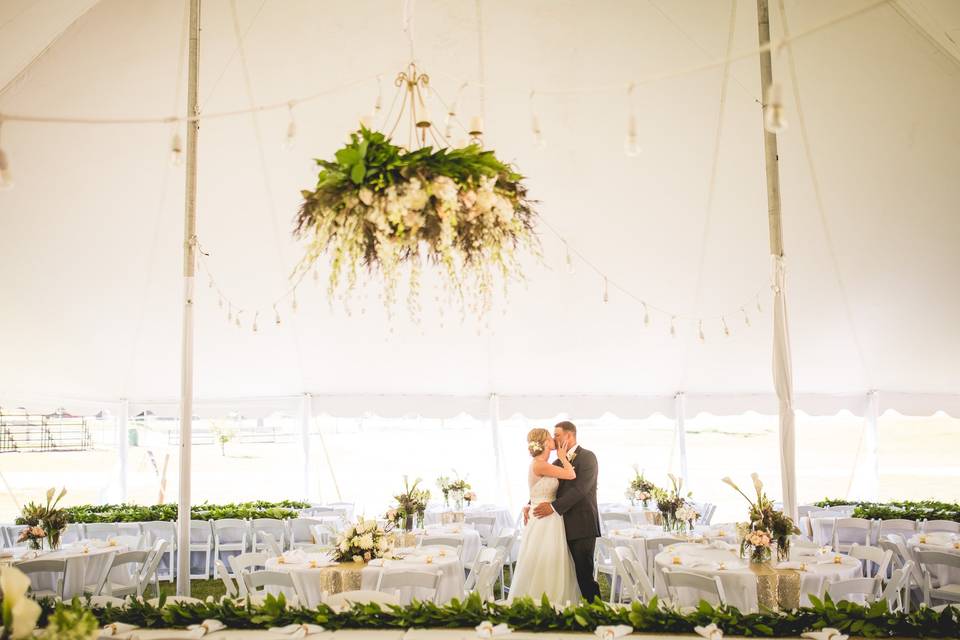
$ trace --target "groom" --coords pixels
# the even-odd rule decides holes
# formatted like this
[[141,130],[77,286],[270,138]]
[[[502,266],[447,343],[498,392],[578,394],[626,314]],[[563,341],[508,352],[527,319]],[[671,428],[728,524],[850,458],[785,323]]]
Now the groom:
[[[579,588],[582,596],[591,602],[600,595],[599,587],[594,578],[594,557],[596,538],[601,536],[597,502],[598,463],[595,454],[577,445],[577,428],[572,422],[562,421],[555,426],[555,443],[567,446],[567,456],[576,472],[576,479],[560,481],[555,502],[538,504],[533,510],[534,517],[545,517],[555,511],[563,517],[567,542],[575,567]],[[554,464],[561,466],[559,459]]]

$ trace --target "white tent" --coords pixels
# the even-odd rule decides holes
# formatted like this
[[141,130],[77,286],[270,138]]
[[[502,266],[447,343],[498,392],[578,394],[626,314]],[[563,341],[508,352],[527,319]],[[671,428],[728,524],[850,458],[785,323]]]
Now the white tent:
[[[309,278],[278,305],[301,251],[290,232],[311,156],[329,157],[383,88],[385,103],[393,96],[392,79],[410,58],[400,2],[204,1],[199,102],[205,115],[271,104],[280,108],[203,120],[200,135],[198,233],[216,289],[199,276],[196,318],[196,413],[297,411],[303,393],[312,393],[315,412],[486,416],[489,394],[498,394],[500,415],[672,414],[677,391],[687,397],[687,413],[772,411],[770,281],[757,56],[756,20],[753,0],[737,1],[728,89],[720,133],[712,205],[708,207],[730,7],[726,2],[420,2],[412,7],[414,55],[447,101],[460,93],[460,115],[484,114],[487,144],[524,171],[542,216],[543,262],[530,261],[526,279],[486,321],[439,313],[428,283],[422,324],[410,323],[402,306],[390,323],[371,285],[349,314]],[[184,113],[186,6],[174,0],[4,1],[0,6],[0,141],[17,184],[0,195],[0,257],[2,285],[0,403],[81,410],[129,399],[131,407],[176,415],[179,367],[183,168],[170,165],[171,139],[183,123],[82,124],[35,122],[29,118],[154,119]],[[868,391],[879,391],[879,410],[960,415],[960,296],[956,295],[960,239],[960,5],[942,0],[786,2],[799,87],[792,83],[785,49],[773,53],[791,125],[779,138],[796,407],[812,413],[864,412]],[[636,114],[642,154],[625,157],[623,143],[630,111]],[[285,102],[319,95],[292,108],[298,134],[292,151],[281,148],[290,116]],[[228,323],[216,288],[242,312],[240,329]],[[547,147],[535,146],[530,114],[539,118]],[[772,2],[773,38],[783,38],[783,17]],[[805,147],[794,94],[799,89],[809,146]],[[566,267],[566,246],[573,252],[573,274]],[[600,299],[606,275],[610,302]],[[650,305],[649,327],[639,300]]]

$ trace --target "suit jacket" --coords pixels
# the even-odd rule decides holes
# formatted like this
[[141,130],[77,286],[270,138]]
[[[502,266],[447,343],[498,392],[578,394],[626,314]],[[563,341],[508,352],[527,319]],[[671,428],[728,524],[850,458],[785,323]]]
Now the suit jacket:
[[[571,463],[576,472],[576,478],[572,480],[560,480],[553,507],[556,512],[563,516],[566,537],[569,541],[585,538],[596,538],[601,536],[597,498],[598,464],[595,454],[581,446],[577,448],[576,453]],[[553,463],[558,466],[562,466],[559,460]]]

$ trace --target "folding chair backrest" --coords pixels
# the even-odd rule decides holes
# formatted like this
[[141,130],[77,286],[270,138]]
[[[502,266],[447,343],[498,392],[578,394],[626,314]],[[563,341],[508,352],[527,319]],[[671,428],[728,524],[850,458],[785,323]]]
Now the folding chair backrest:
[[213,525],[214,536],[222,543],[234,543],[243,541],[247,533],[247,522],[239,519],[221,519],[212,521]]
[[856,602],[859,600],[851,600],[848,596],[863,596],[863,600],[869,603],[873,602],[876,598],[880,589],[880,582],[878,578],[854,578],[839,581],[828,584],[826,591],[834,602],[839,602],[843,600],[848,600]]
[[911,537],[917,530],[917,522],[911,520],[901,519],[892,519],[888,520],[880,520],[878,527],[878,535],[881,540],[886,534],[894,533],[902,535],[906,538]]
[[314,539],[311,527],[324,524],[322,520],[310,517],[300,517],[290,520],[290,535],[292,544],[314,543]]
[[253,552],[249,553],[242,553],[227,558],[234,575],[238,576],[242,573],[249,573],[259,567],[264,567],[267,559],[267,554],[262,552]]
[[282,554],[282,549],[280,544],[272,533],[265,531],[260,531],[259,534],[261,540],[270,555],[275,557]]
[[620,528],[627,529],[632,528],[633,524],[628,514],[613,512],[599,514],[604,531],[608,533],[613,530]]
[[119,529],[116,523],[91,523],[85,525],[85,536],[89,539],[97,539],[106,540],[115,537],[119,535]]
[[713,604],[726,604],[726,597],[719,577],[709,577],[690,572],[680,571],[673,571],[664,569],[663,574],[667,591],[676,602],[675,589],[682,588],[693,589],[701,594],[701,599],[708,600],[713,599],[717,601]]
[[888,609],[892,612],[903,611],[905,602],[904,595],[908,594],[907,587],[913,562],[908,560],[904,567],[894,570],[882,591],[881,596],[888,604]]
[[960,533],[960,523],[947,520],[931,520],[922,522],[922,529],[923,533],[941,532]]
[[[855,558],[866,562],[866,577],[880,576],[886,578],[887,574],[892,558],[893,552],[876,547],[861,545],[854,543],[850,549],[849,555]],[[872,565],[876,565],[875,569]]]
[[623,558],[623,563],[635,583],[634,593],[643,603],[648,603],[655,596],[655,590],[651,581],[642,563],[633,558]]
[[223,584],[225,589],[226,595],[231,598],[234,598],[238,596],[238,592],[237,585],[230,576],[226,567],[220,559],[215,559],[215,572],[217,576]]
[[836,519],[834,527],[834,545],[843,545],[855,543],[866,545],[870,545],[870,536],[872,524],[870,520],[862,518],[849,518],[845,517]]
[[271,571],[255,571],[257,572],[245,573],[242,576],[248,593],[252,593],[260,590],[268,586],[275,586],[283,588],[296,589],[290,573]]
[[445,546],[453,548],[457,550],[458,556],[463,545],[462,539],[454,537],[437,536],[429,535],[423,535],[419,541],[418,546],[422,547],[431,546]]
[[496,516],[475,514],[471,515],[466,515],[464,519],[464,523],[472,526],[476,529],[482,540],[486,541],[496,535],[496,524],[497,520]]
[[431,600],[435,602],[441,575],[441,571],[392,570],[380,572],[377,587],[377,591],[399,591],[406,588],[428,589],[433,591],[433,596]]

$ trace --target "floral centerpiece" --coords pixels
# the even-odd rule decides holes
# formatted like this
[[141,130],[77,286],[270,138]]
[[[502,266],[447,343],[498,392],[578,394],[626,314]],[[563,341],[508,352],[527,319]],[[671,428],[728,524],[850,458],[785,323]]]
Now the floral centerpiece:
[[411,486],[408,480],[408,476],[404,476],[404,491],[394,496],[397,504],[387,514],[387,519],[396,523],[405,530],[414,529],[414,518],[422,524],[428,501],[431,495],[429,490],[418,488],[421,481],[418,477]]
[[668,474],[672,485],[670,491],[663,490],[655,487],[652,494],[662,518],[664,530],[683,533],[692,528],[699,515],[692,503],[686,499],[691,497],[693,493],[689,492],[684,497],[682,494],[683,480],[676,477],[672,474]]
[[772,553],[772,545],[776,545],[778,560],[785,560],[789,558],[790,542],[790,535],[801,533],[792,519],[781,511],[777,511],[763,490],[763,485],[757,473],[751,474],[756,494],[756,502],[748,496],[727,476],[722,480],[743,496],[751,506],[748,513],[749,522],[738,525],[738,535],[740,539],[740,557],[750,556],[751,562],[762,563],[770,560]]
[[454,472],[457,477],[453,479],[443,476],[437,479],[437,483],[443,494],[445,506],[450,507],[449,499],[453,499],[456,511],[462,510],[464,501],[468,503],[476,499],[476,495],[472,492],[470,483],[465,480],[460,478],[458,474]]
[[335,550],[335,557],[338,562],[367,562],[373,559],[382,557],[387,548],[386,531],[377,524],[376,520],[366,520],[362,518],[340,533],[337,539]]
[[302,201],[293,235],[307,241],[306,253],[299,268],[303,273],[325,254],[332,260],[327,291],[332,298],[346,273],[348,291],[355,286],[360,268],[380,273],[384,281],[384,302],[389,308],[396,300],[396,286],[401,277],[401,266],[409,266],[409,302],[411,313],[416,314],[420,267],[425,262],[439,266],[450,292],[463,300],[466,294],[476,294],[482,311],[488,310],[492,300],[494,277],[498,274],[507,279],[520,273],[516,250],[523,248],[538,251],[533,228],[535,216],[521,175],[477,143],[455,149],[424,147],[412,151],[393,143],[387,136],[362,126],[336,154],[334,161],[315,160],[320,168],[315,189],[302,191]]
[[643,473],[634,464],[635,477],[631,480],[627,490],[625,492],[625,497],[630,501],[631,505],[635,505],[639,501],[644,508],[648,508],[649,502],[654,496],[654,492],[657,488],[655,484],[645,478]]
[[59,548],[61,536],[68,523],[68,514],[64,509],[58,508],[60,501],[67,494],[64,487],[57,496],[55,488],[51,488],[46,492],[47,500],[45,506],[31,501],[24,505],[21,514],[16,523],[25,527],[19,535],[18,542],[27,542],[32,549],[40,549],[45,539],[51,550]]

